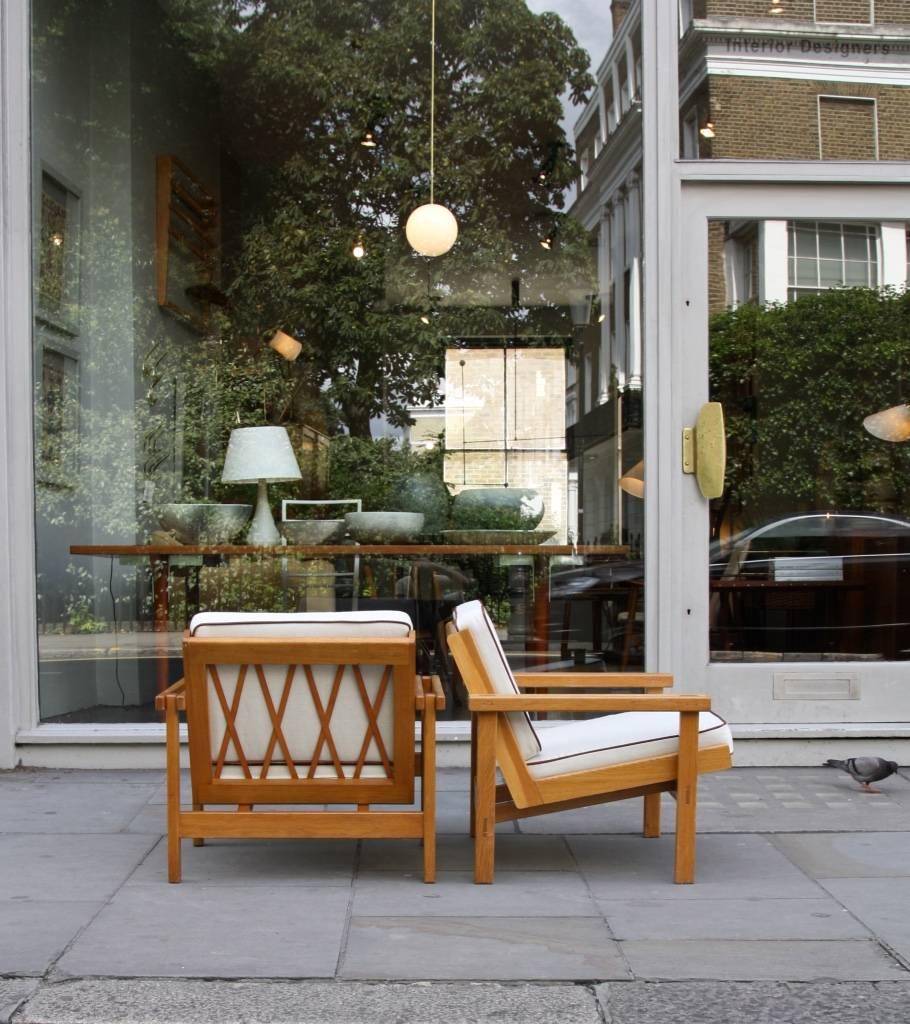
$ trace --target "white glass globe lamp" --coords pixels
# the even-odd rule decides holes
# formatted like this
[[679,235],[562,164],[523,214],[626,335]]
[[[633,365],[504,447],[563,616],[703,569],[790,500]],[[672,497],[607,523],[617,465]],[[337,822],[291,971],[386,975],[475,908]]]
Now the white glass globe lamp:
[[431,202],[418,207],[409,215],[405,228],[406,236],[409,243],[419,254],[430,257],[439,256],[449,251],[457,240],[458,232],[458,223],[451,211],[444,206]]

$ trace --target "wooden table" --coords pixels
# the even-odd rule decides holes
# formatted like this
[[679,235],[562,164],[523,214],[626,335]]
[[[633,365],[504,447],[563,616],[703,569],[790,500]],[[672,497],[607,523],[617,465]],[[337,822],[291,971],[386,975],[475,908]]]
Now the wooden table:
[[[183,556],[234,557],[243,556],[315,558],[322,559],[343,556],[438,558],[471,555],[520,555],[534,557],[536,565],[544,565],[552,556],[628,556],[628,547],[621,545],[579,545],[453,544],[361,545],[357,544],[252,546],[248,545],[113,545],[77,545],[70,546],[70,554],[101,557],[148,557],[151,566],[153,593],[153,625],[156,632],[167,633],[169,617],[169,600],[168,587],[171,559]],[[534,638],[527,644],[530,650],[546,651],[549,614],[549,590],[546,573],[540,572],[534,596]],[[158,692],[169,686],[167,655],[161,654],[158,659]]]

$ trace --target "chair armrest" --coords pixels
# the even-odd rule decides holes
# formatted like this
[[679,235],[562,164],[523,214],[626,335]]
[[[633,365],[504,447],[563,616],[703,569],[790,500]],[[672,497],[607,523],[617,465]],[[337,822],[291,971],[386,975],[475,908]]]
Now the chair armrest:
[[415,677],[415,705],[418,710],[423,710],[427,696],[435,701],[435,710],[443,710],[447,704],[440,678],[436,675]]
[[162,711],[166,710],[166,699],[169,695],[173,695],[177,697],[177,706],[178,710],[185,710],[185,679],[180,679],[155,697],[155,707],[157,711]]
[[710,696],[693,694],[679,695],[652,694],[632,695],[594,694],[548,695],[529,694],[497,695],[469,695],[468,704],[471,712],[548,711],[600,711],[607,712],[654,711],[698,712],[711,710]]
[[649,673],[595,673],[591,672],[571,673],[549,673],[517,672],[514,677],[519,687],[525,689],[583,689],[642,688],[666,689],[673,686],[673,676],[669,674]]

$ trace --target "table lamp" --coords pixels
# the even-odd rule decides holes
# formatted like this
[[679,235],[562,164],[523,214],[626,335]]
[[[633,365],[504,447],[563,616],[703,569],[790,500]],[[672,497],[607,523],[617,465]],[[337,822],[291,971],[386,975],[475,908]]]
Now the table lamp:
[[231,432],[221,482],[242,484],[258,483],[258,494],[256,508],[246,538],[247,544],[261,546],[275,545],[281,539],[269,506],[267,495],[267,483],[299,480],[302,476],[286,428],[278,426],[236,428]]

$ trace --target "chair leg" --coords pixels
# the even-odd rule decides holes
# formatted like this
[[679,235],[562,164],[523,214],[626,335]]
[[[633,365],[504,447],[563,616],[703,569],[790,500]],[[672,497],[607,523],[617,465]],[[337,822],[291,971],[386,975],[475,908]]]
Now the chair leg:
[[[204,838],[199,837],[195,837],[192,841],[194,847],[200,847],[204,846],[205,842]],[[200,812],[204,810],[204,804],[200,802],[193,802],[193,810]]]
[[181,841],[179,817],[180,813],[180,761],[179,738],[179,720],[176,697],[169,694],[166,699],[166,768],[167,816],[168,837],[167,841],[168,861],[168,882],[179,883],[182,877],[181,860]]
[[695,869],[696,806],[698,735],[698,712],[682,712],[680,716],[680,729],[677,776],[677,796],[674,882],[686,884],[694,882]]
[[474,883],[488,884],[494,881],[494,873],[496,812],[495,806],[496,773],[496,758],[495,754],[497,718],[494,712],[477,713],[476,773],[474,781]]
[[643,836],[650,838],[660,837],[661,831],[661,792],[646,794],[643,800]]
[[476,715],[471,715],[471,739],[470,762],[469,794],[470,804],[469,819],[470,835],[473,839],[476,835],[475,826],[475,790],[477,774],[477,728]]
[[431,695],[427,695],[423,715],[421,737],[422,756],[421,799],[423,837],[423,866],[425,883],[434,883],[436,879],[436,764],[435,705]]

